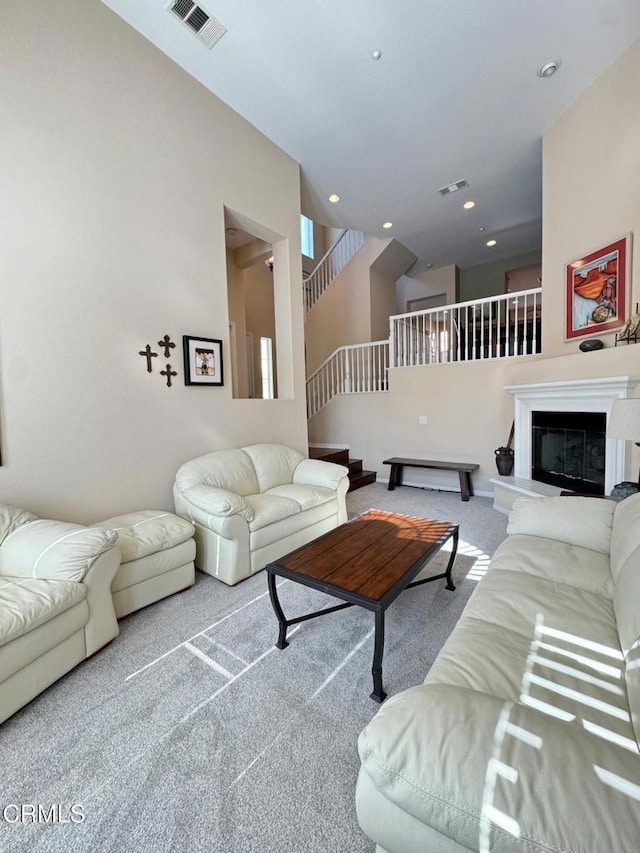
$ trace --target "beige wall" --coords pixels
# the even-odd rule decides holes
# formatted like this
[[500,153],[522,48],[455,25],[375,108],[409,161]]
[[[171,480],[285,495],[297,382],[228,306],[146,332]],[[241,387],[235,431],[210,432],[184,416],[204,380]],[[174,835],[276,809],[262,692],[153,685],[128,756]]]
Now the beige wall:
[[237,370],[235,370],[235,385],[233,389],[234,396],[240,398],[249,398],[247,359],[245,340],[247,331],[246,326],[244,288],[244,278],[243,271],[236,266],[235,259],[235,254],[233,250],[227,249],[226,253],[227,263],[227,282],[229,321],[235,324]]
[[[612,336],[602,336],[610,348],[586,354],[578,351],[578,342],[564,344],[564,263],[633,230],[640,236],[640,196],[638,180],[640,173],[640,112],[637,100],[637,82],[640,78],[640,41],[581,96],[548,133],[544,141],[543,356],[469,364],[448,364],[434,367],[390,370],[390,393],[346,396],[335,399],[310,422],[310,441],[344,443],[383,479],[388,479],[388,469],[380,463],[389,455],[463,459],[480,462],[481,468],[475,480],[478,491],[491,491],[489,478],[497,474],[493,450],[506,443],[513,415],[513,399],[503,387],[531,382],[614,376],[640,377],[640,346],[612,347]],[[406,480],[419,483],[455,483],[454,475],[408,470]],[[633,305],[640,297],[640,264],[636,258],[633,273]],[[609,135],[590,131],[600,117],[606,117],[607,127],[615,128]],[[637,480],[638,456],[636,452],[625,478]],[[417,424],[420,414],[429,417],[427,426]]]
[[401,314],[408,312],[407,304],[409,301],[433,296],[445,293],[445,300],[443,304],[452,304],[456,302],[456,283],[457,269],[455,265],[449,265],[437,269],[425,270],[417,275],[403,275],[397,283],[396,296],[396,313]]
[[[326,441],[351,447],[353,456],[363,459],[365,468],[377,471],[380,480],[388,479],[389,469],[381,461],[390,456],[451,459],[480,463],[481,469],[473,479],[476,490],[488,492],[491,488],[489,478],[496,475],[494,449],[506,443],[513,414],[513,399],[504,389],[504,368],[500,360],[473,364],[450,364],[421,368],[404,368],[390,371],[390,389],[388,393],[345,395],[335,398],[309,423],[310,442],[321,444]],[[407,469],[404,480],[408,483],[436,485],[458,489],[458,479],[456,473]],[[419,416],[427,416],[427,425],[419,424]]]
[[386,340],[389,336],[389,317],[395,313],[395,307],[396,299],[395,295],[396,283],[396,277],[375,268],[375,264],[370,270],[370,296],[371,340]]
[[277,348],[273,291],[273,274],[263,262],[249,267],[244,272],[244,293],[246,324],[246,332],[253,334],[254,396],[258,397],[262,396],[262,383],[260,341],[261,336],[268,337],[272,339],[274,362],[274,390],[276,397],[278,388],[276,367],[277,353]]
[[[506,275],[508,271],[540,263],[541,253],[538,249],[532,251],[465,268],[459,269],[459,301],[468,301],[506,293]],[[533,287],[537,286],[534,281]]]
[[370,267],[389,242],[372,237],[367,237],[363,246],[345,267],[308,314],[305,324],[306,363],[308,377],[337,347],[372,341]]
[[[185,460],[213,449],[260,441],[279,441],[306,450],[299,214],[299,166],[97,0],[38,0],[6,7],[0,32],[3,169],[0,241],[0,403],[2,436],[1,499],[26,505],[38,514],[86,521],[137,508],[172,508],[171,488],[176,468]],[[182,334],[222,338],[226,368],[230,366],[223,205],[266,227],[280,268],[275,281],[281,401],[232,400],[228,371],[224,388],[185,387],[182,375]],[[178,344],[169,361],[178,374],[171,389],[158,371],[167,361],[155,358],[151,375],[137,352],[167,334]]]
[[[632,311],[640,296],[640,256],[637,243],[640,238],[640,110],[639,106],[640,44],[640,39],[583,94],[546,134],[543,141],[543,265],[542,269],[544,313],[543,348],[546,355],[551,356],[577,352],[580,339],[564,343],[565,316],[564,303],[565,264],[614,241],[631,231],[636,239],[635,261],[632,257]],[[614,335],[598,335],[608,346],[613,346]],[[606,131],[598,131],[604,122]]]

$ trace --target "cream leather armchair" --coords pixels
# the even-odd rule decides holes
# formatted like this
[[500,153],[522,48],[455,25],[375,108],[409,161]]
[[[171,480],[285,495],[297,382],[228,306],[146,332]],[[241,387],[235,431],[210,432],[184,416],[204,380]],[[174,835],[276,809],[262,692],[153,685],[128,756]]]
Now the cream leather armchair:
[[264,568],[268,563],[327,532],[347,520],[345,496],[349,485],[347,467],[308,458],[291,448],[275,444],[259,444],[236,449],[218,450],[185,463],[177,472],[174,487],[175,512],[195,524],[196,567],[228,584],[232,585]]

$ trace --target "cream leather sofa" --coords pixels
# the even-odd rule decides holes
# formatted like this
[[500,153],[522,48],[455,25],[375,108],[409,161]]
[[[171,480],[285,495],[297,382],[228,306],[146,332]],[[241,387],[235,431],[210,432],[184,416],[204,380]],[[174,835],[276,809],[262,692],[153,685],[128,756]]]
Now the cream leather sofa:
[[389,698],[359,737],[361,765],[356,794],[358,818],[366,834],[388,853],[452,853],[456,851],[610,853],[631,853],[640,847],[640,494],[617,503],[595,498],[569,497],[517,500],[510,515],[507,540],[498,548],[487,573],[471,597],[462,616],[430,670],[425,683]]
[[5,720],[64,674],[105,645],[119,633],[111,596],[111,584],[120,564],[120,551],[115,547],[117,533],[52,520],[38,519],[26,510],[9,505],[0,505],[0,722]]
[[196,567],[232,585],[262,569],[271,561],[303,545],[347,520],[345,496],[349,485],[347,468],[332,463],[307,459],[294,449],[275,444],[258,444],[237,449],[218,450],[185,463],[177,472],[174,487],[175,512],[194,523],[196,544]]

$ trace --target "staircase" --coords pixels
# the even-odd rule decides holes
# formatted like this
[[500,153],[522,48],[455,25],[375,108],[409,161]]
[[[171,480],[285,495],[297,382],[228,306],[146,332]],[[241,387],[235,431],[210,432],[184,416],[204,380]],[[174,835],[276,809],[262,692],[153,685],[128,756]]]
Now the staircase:
[[309,447],[309,458],[332,462],[342,465],[348,468],[350,485],[348,491],[353,491],[366,485],[376,482],[377,473],[374,471],[363,470],[361,459],[351,459],[349,455],[349,448]]

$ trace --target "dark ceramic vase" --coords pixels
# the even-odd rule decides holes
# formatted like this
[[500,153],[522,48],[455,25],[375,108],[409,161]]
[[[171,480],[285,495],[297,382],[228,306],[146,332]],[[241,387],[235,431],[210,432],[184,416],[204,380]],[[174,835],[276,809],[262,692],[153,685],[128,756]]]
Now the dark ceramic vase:
[[495,450],[496,462],[497,468],[500,475],[506,476],[510,475],[513,469],[514,461],[514,453],[512,449],[507,447],[501,447]]

